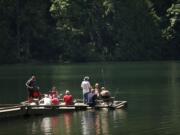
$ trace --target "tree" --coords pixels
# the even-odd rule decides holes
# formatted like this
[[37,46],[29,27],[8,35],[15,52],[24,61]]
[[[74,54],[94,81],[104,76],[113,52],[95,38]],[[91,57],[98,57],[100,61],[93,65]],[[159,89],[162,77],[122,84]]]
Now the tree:
[[15,16],[16,11],[15,6],[16,6],[13,0],[7,0],[9,1],[3,0],[1,0],[0,3],[0,14],[1,12],[0,21],[0,32],[1,30],[0,37],[0,42],[1,40],[0,47],[0,63],[12,63],[17,62],[17,53],[18,49],[16,45],[16,34],[14,30],[15,29],[14,26],[15,25],[14,20],[16,20],[16,14]]
[[179,45],[180,39],[180,1],[178,0],[176,2],[171,5],[171,6],[167,11],[168,14],[167,15],[169,19],[169,25],[166,29],[165,33],[167,38],[170,40],[171,40],[171,45],[173,49],[174,57],[180,59],[180,53],[179,55],[180,49],[180,43]]

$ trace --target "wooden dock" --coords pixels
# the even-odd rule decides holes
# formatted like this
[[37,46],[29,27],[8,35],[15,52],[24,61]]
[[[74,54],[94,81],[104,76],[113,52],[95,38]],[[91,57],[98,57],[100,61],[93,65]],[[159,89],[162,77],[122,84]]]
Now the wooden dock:
[[84,111],[90,109],[108,109],[112,110],[117,109],[123,109],[127,107],[127,101],[117,101],[117,104],[112,105],[114,106],[104,105],[97,105],[94,107],[90,107],[87,105],[83,103],[77,103],[73,105],[67,106],[63,104],[57,105],[37,105],[19,104],[8,104],[0,105],[0,119],[3,119],[15,117],[19,117],[35,115],[52,115],[61,113],[71,111]]
[[21,116],[25,113],[22,111],[21,105],[19,104],[2,104],[4,105],[0,105],[0,119],[10,118],[15,117]]

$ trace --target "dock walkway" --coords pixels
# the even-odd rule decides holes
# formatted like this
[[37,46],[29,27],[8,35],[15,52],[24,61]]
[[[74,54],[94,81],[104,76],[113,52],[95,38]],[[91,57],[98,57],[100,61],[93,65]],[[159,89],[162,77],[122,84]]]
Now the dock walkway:
[[0,103],[0,119],[10,118],[15,117],[20,117],[32,115],[43,115],[54,114],[58,114],[63,112],[72,111],[82,111],[90,109],[108,109],[112,110],[117,109],[122,109],[127,107],[127,101],[114,101],[114,104],[112,105],[105,104],[101,105],[102,104],[97,105],[94,107],[90,107],[87,105],[83,103],[76,103],[73,105],[66,106],[65,104],[55,105],[31,105],[24,103],[26,104],[5,104],[1,105]]
[[4,105],[0,105],[0,119],[10,118],[20,116],[24,115],[23,114],[23,112],[20,104],[2,104]]

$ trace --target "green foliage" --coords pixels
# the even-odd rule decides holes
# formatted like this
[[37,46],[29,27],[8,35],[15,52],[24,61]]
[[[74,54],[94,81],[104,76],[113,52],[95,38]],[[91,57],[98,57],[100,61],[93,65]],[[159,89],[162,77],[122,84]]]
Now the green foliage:
[[0,63],[5,63],[7,59],[9,60],[8,63],[12,63],[16,62],[17,55],[16,57],[17,50],[16,45],[14,45],[16,40],[15,36],[16,36],[15,32],[13,31],[14,27],[14,19],[15,21],[16,17],[11,15],[15,13],[13,12],[16,12],[15,5],[13,2],[13,0],[7,0],[9,1],[3,0],[1,0],[0,3],[0,14],[1,12],[0,21],[0,33],[1,31],[0,38],[0,42],[1,40],[0,47]]
[[[55,18],[57,19],[57,26],[61,32],[61,30],[67,30],[70,34],[73,40],[70,40],[72,45],[70,50],[73,50],[73,45],[83,46],[81,49],[83,48],[88,51],[82,59],[94,58],[93,61],[98,59],[101,60],[135,60],[152,59],[156,58],[161,57],[161,54],[157,54],[160,49],[157,45],[161,43],[161,35],[160,30],[154,22],[153,18],[149,11],[146,1],[142,0],[141,1],[131,0],[124,1],[106,0],[88,0],[80,1],[54,0],[50,10]],[[98,54],[100,54],[96,57],[91,57]]]
[[10,63],[36,61],[44,61],[77,62],[100,61],[115,61],[138,60],[180,59],[179,32],[179,22],[180,4],[179,0],[128,0],[124,1],[118,0],[39,0],[33,0],[29,1],[25,0],[0,0],[0,32],[1,30],[0,37],[1,42],[0,45],[0,63]]
[[180,1],[178,0],[177,1],[177,2],[171,5],[171,6],[167,11],[168,14],[167,15],[169,19],[169,24],[170,24],[166,29],[165,33],[168,40],[170,40],[174,55],[172,55],[176,58],[180,58],[179,52],[180,50],[180,43],[179,45],[180,37]]
[[[166,15],[170,18],[169,21],[170,19],[170,24],[168,28],[173,32],[171,33],[172,35],[176,33],[177,31],[176,32],[176,27],[178,27],[180,20],[180,3],[178,4],[172,4],[171,6],[167,11],[168,14]],[[175,34],[174,36],[176,36]]]

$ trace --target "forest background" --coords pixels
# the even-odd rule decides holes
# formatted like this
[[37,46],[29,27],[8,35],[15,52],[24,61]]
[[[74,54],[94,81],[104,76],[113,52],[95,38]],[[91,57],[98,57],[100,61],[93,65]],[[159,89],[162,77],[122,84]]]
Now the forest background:
[[0,0],[0,64],[43,62],[58,62],[62,63],[67,62],[86,62],[109,61],[136,61],[159,60],[180,60],[180,0]]

